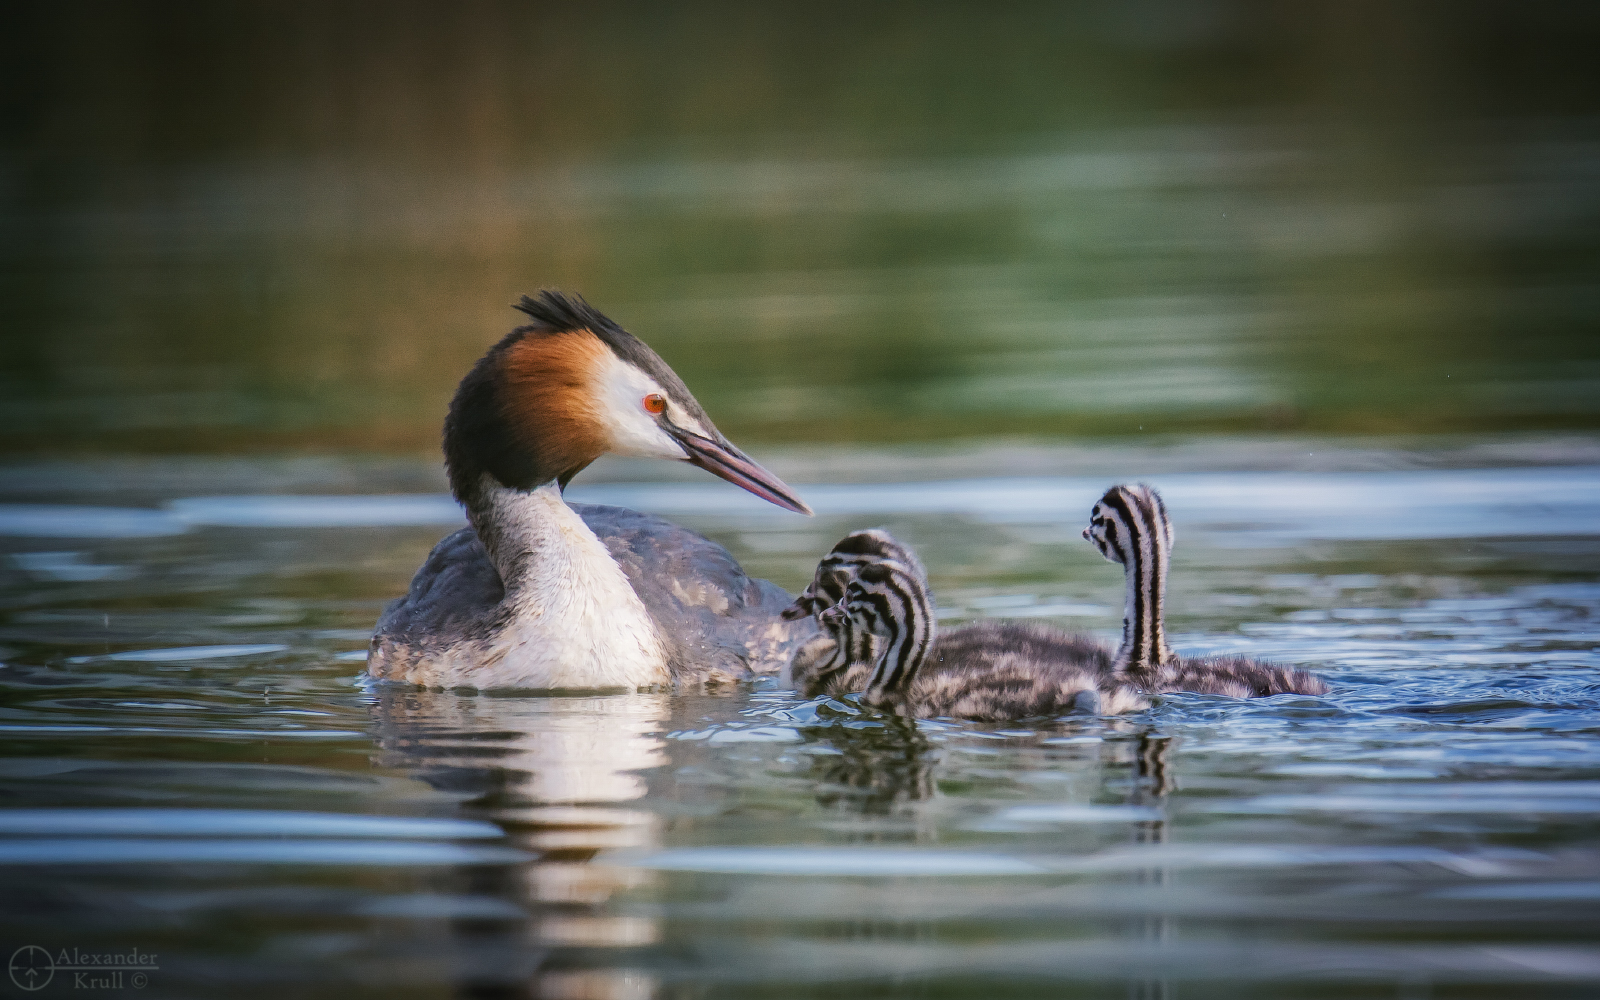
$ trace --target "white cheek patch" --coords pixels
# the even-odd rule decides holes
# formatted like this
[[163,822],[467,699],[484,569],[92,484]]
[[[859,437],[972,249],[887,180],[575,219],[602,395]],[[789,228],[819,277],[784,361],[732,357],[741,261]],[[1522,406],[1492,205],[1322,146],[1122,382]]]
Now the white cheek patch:
[[672,423],[678,427],[692,432],[702,437],[711,437],[700,422],[686,412],[676,403],[669,400],[667,414]]
[[[608,435],[610,452],[624,456],[687,460],[688,456],[682,447],[658,425],[657,416],[644,410],[643,399],[650,394],[666,395],[655,380],[640,370],[618,359],[610,355],[596,385],[598,416]],[[698,421],[689,420],[669,399],[667,415],[676,425],[700,432]]]

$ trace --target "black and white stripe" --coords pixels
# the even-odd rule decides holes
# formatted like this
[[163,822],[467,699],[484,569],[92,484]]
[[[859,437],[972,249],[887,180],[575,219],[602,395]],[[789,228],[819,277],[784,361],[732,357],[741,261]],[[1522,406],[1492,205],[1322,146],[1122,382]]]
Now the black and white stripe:
[[884,642],[866,688],[863,700],[874,705],[903,701],[933,644],[935,632],[933,599],[921,570],[899,562],[886,560],[863,566],[855,579],[847,587],[840,610],[824,616],[825,621],[830,618],[843,618],[849,621],[853,629],[879,636]]
[[825,692],[853,666],[872,663],[874,658],[874,634],[867,630],[856,628],[850,618],[842,613],[818,615],[818,620],[824,633],[832,639],[832,645],[819,659],[809,660],[800,667],[806,651],[797,651],[796,658],[790,668],[804,674],[793,678],[800,688],[810,694]]
[[1163,501],[1155,490],[1143,484],[1111,486],[1093,509],[1090,524],[1083,533],[1107,559],[1125,565],[1126,593],[1122,643],[1116,654],[1116,662],[1121,669],[1147,669],[1170,663],[1175,657],[1164,636],[1164,598],[1174,534]]

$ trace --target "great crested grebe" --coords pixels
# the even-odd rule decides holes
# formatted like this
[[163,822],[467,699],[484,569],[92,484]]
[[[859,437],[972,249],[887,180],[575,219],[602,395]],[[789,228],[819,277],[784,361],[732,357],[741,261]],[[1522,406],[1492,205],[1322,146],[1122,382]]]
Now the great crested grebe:
[[[931,596],[921,567],[886,558],[858,564],[840,603],[818,614],[837,654],[801,659],[818,639],[798,650],[789,670],[807,695],[864,689],[863,702],[915,717],[950,716],[990,721],[1078,712],[1114,714],[1146,707],[1143,694],[1182,691],[1253,697],[1286,693],[1325,694],[1327,684],[1312,674],[1243,657],[1178,658],[1165,642],[1162,617],[1165,585],[1174,533],[1159,495],[1147,487],[1112,486],[1095,506],[1084,534],[1109,559],[1124,564],[1127,590],[1122,644],[1114,654],[1087,636],[1066,633],[1043,626],[985,622],[938,635]],[[869,656],[872,670],[865,675],[860,664]]]
[[444,454],[452,490],[471,524],[440,541],[413,579],[408,593],[385,609],[369,647],[368,672],[372,678],[438,687],[554,689],[606,689],[737,680],[783,667],[795,647],[816,633],[811,622],[779,619],[790,595],[767,581],[750,579],[722,546],[661,519],[618,507],[566,503],[561,492],[572,477],[604,453],[687,461],[785,509],[808,515],[812,512],[783,482],[753,462],[723,437],[677,375],[651,349],[581,300],[546,291],[516,306],[532,320],[491,347],[460,383],[444,426]]
[[1122,642],[1115,654],[1115,669],[1143,690],[1153,692],[1191,691],[1245,698],[1290,693],[1319,696],[1329,690],[1325,681],[1313,674],[1242,656],[1187,658],[1177,656],[1166,642],[1164,628],[1164,599],[1174,534],[1163,502],[1156,490],[1144,485],[1113,485],[1093,507],[1090,524],[1081,532],[1108,560],[1124,565],[1126,592]]
[[[896,540],[884,529],[866,529],[852,532],[839,541],[819,563],[812,580],[796,600],[780,613],[784,620],[794,621],[816,616],[841,601],[847,585],[865,565],[891,560],[910,566],[925,579],[925,572],[913,551]],[[824,693],[843,693],[860,690],[875,658],[875,636],[862,630],[846,638],[838,627],[824,627],[796,650],[782,676],[782,681],[810,697]]]

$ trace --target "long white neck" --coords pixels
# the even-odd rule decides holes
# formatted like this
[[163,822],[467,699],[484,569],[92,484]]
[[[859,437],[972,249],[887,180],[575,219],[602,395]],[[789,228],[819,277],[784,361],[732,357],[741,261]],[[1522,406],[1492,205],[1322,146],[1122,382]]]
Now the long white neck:
[[487,642],[479,664],[468,668],[473,686],[543,689],[637,688],[670,682],[664,649],[651,617],[604,544],[566,503],[554,481],[531,491],[507,489],[486,475],[469,516],[504,583],[503,624]]

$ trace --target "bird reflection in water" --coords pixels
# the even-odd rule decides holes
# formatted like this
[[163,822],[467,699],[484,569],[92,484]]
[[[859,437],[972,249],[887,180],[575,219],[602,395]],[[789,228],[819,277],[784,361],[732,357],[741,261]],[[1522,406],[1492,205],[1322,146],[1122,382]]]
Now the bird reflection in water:
[[1166,842],[1167,836],[1164,808],[1167,794],[1177,787],[1169,763],[1174,739],[1150,730],[1144,730],[1138,733],[1136,744],[1135,769],[1129,804],[1148,807],[1160,813],[1160,817],[1135,824],[1135,843],[1161,844]]
[[[1133,842],[1137,844],[1158,845],[1167,843],[1166,796],[1177,787],[1169,762],[1175,739],[1145,728],[1139,732],[1135,746],[1134,776],[1128,804],[1149,807],[1155,814],[1154,818],[1134,823]],[[1160,947],[1172,938],[1172,918],[1158,909],[1144,914],[1135,933],[1151,947]],[[1162,978],[1130,982],[1129,1000],[1167,1000],[1171,993],[1168,982]],[[1139,885],[1159,888],[1168,885],[1167,869],[1158,865],[1137,871],[1134,878]]]
[[654,815],[629,806],[647,795],[646,772],[668,763],[662,734],[669,709],[666,694],[565,697],[463,697],[452,692],[377,691],[374,713],[381,750],[379,765],[404,770],[437,789],[462,796],[462,815],[494,822],[507,831],[510,843],[536,859],[518,867],[461,868],[462,894],[500,899],[528,915],[522,920],[471,918],[451,922],[463,962],[460,978],[465,994],[623,1000],[654,996],[657,984],[651,975],[605,958],[606,950],[646,948],[660,940],[655,919],[616,912],[615,897],[650,888],[654,877],[648,870],[591,863],[602,850],[654,847],[658,839]]
[[[881,726],[854,728],[845,726],[805,727],[800,734],[811,745],[824,745],[835,753],[813,754],[810,778],[816,783],[816,799],[824,808],[871,817],[916,819],[917,805],[935,796],[937,790],[933,775],[937,757],[934,746],[911,720],[888,715]],[[879,839],[876,831],[868,839]]]

